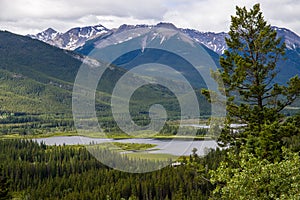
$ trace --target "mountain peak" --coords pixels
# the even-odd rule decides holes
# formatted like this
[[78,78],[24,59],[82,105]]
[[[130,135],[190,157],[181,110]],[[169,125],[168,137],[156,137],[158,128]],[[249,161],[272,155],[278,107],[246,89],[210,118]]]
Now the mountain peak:
[[177,30],[178,29],[174,24],[165,22],[161,22],[155,25],[150,25],[142,24],[132,25],[124,24],[119,27],[116,31],[117,32],[121,32],[125,30],[129,30],[137,28],[144,28],[161,27],[166,28],[173,29]]
[[53,34],[51,33],[58,33],[58,31],[57,31],[52,28],[49,28],[43,31],[44,32]]
[[59,32],[58,32],[52,28],[49,28],[35,35],[26,35],[34,39],[37,39],[43,41],[47,43],[51,43],[52,40],[58,35],[59,35]]
[[48,29],[36,35],[29,35],[31,38],[40,40],[57,47],[64,49],[70,50],[74,50],[79,47],[85,44],[86,41],[92,39],[101,35],[105,34],[111,30],[108,29],[100,24],[94,26],[78,27],[73,28],[64,33],[59,33],[53,29],[52,28],[48,28]]
[[173,29],[178,29],[174,24],[165,22],[161,22],[157,24],[156,27],[170,28]]
[[93,26],[93,28],[99,31],[105,30],[109,30],[107,28],[100,24]]
[[277,26],[272,26],[273,29],[277,31],[277,36],[282,38],[283,39],[285,43],[287,48],[292,50],[295,49],[300,48],[300,38],[297,34],[290,30],[285,28],[275,27]]

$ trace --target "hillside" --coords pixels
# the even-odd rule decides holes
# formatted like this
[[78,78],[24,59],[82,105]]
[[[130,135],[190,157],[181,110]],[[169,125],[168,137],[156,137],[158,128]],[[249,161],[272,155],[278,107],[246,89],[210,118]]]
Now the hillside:
[[[78,70],[82,64],[84,57],[78,54],[58,48],[28,37],[17,35],[7,32],[0,32],[0,63],[1,85],[2,111],[14,112],[39,113],[71,113],[71,103],[73,84]],[[111,82],[115,81],[125,73],[125,70],[116,67],[112,67],[107,70],[102,79],[99,89],[109,91]],[[109,95],[105,93],[100,93],[103,99],[98,99],[97,103],[108,104],[101,101]]]
[[[2,128],[2,132],[24,132],[24,129],[36,130],[45,128],[46,130],[53,129],[62,130],[58,127],[63,126],[63,130],[68,129],[72,129],[73,124],[72,115],[72,96],[73,84],[78,70],[82,63],[84,57],[76,53],[60,49],[37,40],[7,32],[0,32],[0,99],[1,103],[0,110],[0,128]],[[148,113],[150,106],[157,103],[161,104],[165,106],[170,118],[178,118],[180,112],[178,102],[172,92],[165,88],[158,85],[150,85],[139,88],[133,95],[130,102],[130,109],[134,119],[142,124],[146,124],[149,118]],[[111,121],[110,100],[111,94],[115,84],[127,70],[113,66],[106,70],[98,86],[96,105],[97,114],[103,121],[104,127],[113,126]],[[196,91],[202,100],[201,109],[203,115],[208,115],[210,107],[207,103],[203,103],[204,99],[200,96],[200,92]],[[140,79],[135,76],[132,81]]]
[[53,113],[70,112],[70,100],[72,88],[72,83],[74,80],[78,69],[81,63],[70,54],[65,51],[30,38],[17,35],[7,32],[0,32],[0,51],[1,97],[2,101],[0,110],[12,112],[45,113],[51,112]]
[[[7,32],[0,32],[0,99],[1,103],[0,108],[0,129],[2,133],[33,133],[53,131],[69,130],[73,130],[72,107],[72,96],[73,84],[78,70],[82,63],[83,57],[77,54],[54,47],[40,41],[32,39],[28,37],[17,35]],[[101,115],[109,115],[108,107],[108,103],[110,95],[102,92],[97,92],[100,98],[96,98],[96,108],[105,108]],[[120,76],[125,71],[117,68],[110,68],[104,77],[103,83],[108,84],[110,80]]]

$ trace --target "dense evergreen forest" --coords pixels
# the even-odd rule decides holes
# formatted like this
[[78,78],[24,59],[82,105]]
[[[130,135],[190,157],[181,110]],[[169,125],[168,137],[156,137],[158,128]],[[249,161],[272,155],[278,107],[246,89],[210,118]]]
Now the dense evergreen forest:
[[48,146],[25,140],[0,140],[1,158],[1,172],[2,176],[7,178],[7,186],[12,195],[21,199],[123,199],[196,199],[207,199],[210,191],[213,189],[213,185],[207,180],[209,169],[216,169],[218,165],[218,161],[224,157],[225,153],[218,150],[210,153],[204,158],[199,158],[196,154],[181,160],[187,164],[176,167],[167,167],[161,170],[143,174],[134,174],[117,171],[109,168],[103,165],[97,160],[82,146]]

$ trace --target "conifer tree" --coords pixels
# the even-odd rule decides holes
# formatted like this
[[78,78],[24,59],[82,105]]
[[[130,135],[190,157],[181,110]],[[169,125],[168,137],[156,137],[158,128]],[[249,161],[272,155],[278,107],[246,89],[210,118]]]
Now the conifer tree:
[[[264,18],[259,4],[255,4],[249,11],[245,8],[236,7],[236,16],[231,16],[231,24],[228,38],[226,38],[226,43],[228,48],[220,59],[221,69],[212,73],[212,77],[218,82],[224,84],[224,92],[227,97],[228,125],[234,121],[241,123],[247,124],[247,129],[257,133],[261,132],[264,125],[273,123],[280,120],[282,116],[281,111],[287,106],[294,102],[294,101],[300,93],[300,79],[296,76],[290,79],[286,85],[279,85],[273,81],[278,72],[276,66],[279,60],[284,58],[286,46],[282,39],[277,37],[276,30],[269,25]],[[221,136],[222,142],[232,142],[237,143],[236,138],[241,138],[241,135],[232,132],[228,129]],[[201,92],[208,97],[209,93],[206,89]]]

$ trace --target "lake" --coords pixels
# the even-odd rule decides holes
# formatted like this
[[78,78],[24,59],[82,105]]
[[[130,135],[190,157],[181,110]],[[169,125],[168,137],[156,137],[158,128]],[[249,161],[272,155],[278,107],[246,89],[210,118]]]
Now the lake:
[[110,142],[131,143],[137,143],[152,144],[157,145],[153,151],[149,151],[149,153],[154,153],[169,154],[178,156],[183,155],[190,155],[193,148],[198,148],[197,154],[201,156],[205,154],[209,148],[215,149],[218,147],[216,141],[212,140],[193,140],[195,141],[187,140],[157,139],[114,139],[92,138],[80,136],[58,136],[56,137],[43,138],[33,139],[39,143],[43,142],[47,145],[79,145],[77,144],[84,145],[88,145],[92,143],[98,144]]

